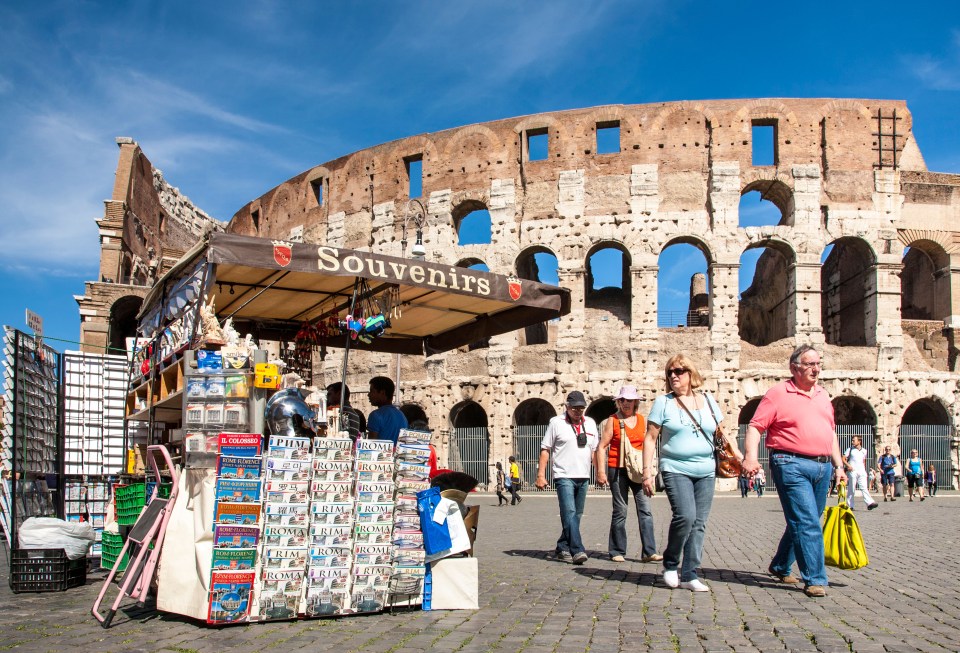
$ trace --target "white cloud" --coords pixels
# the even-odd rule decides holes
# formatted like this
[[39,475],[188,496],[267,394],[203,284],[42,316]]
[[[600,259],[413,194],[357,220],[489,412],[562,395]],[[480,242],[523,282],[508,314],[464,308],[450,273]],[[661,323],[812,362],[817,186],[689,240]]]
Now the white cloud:
[[903,61],[912,74],[928,89],[940,91],[960,91],[960,30],[951,30],[951,39],[946,52],[942,56],[926,53],[915,55],[904,55]]

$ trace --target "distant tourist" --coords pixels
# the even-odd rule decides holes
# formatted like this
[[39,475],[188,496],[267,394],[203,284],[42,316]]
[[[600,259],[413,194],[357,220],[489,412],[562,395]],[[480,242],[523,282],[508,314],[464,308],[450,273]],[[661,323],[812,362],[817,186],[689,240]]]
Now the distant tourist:
[[937,490],[937,471],[933,463],[930,463],[926,472],[925,479],[929,496],[936,496]]
[[884,454],[878,459],[878,467],[880,472],[884,499],[885,503],[888,499],[895,502],[895,481],[899,466],[898,458],[893,454],[890,446],[886,446]]
[[917,449],[911,449],[910,456],[905,462],[905,472],[907,479],[909,494],[909,501],[913,502],[915,493],[917,494],[921,502],[925,500],[924,491],[924,470],[923,461]]
[[522,502],[522,498],[519,494],[522,484],[522,479],[520,467],[515,456],[510,456],[508,460],[509,462],[509,490],[511,494],[511,505],[515,505]]
[[878,504],[872,497],[867,486],[866,460],[867,452],[862,446],[861,436],[853,435],[851,445],[843,454],[845,468],[848,473],[849,480],[847,494],[847,503],[850,508],[854,509],[854,497],[857,490],[861,493],[864,502],[869,511],[877,508]]
[[502,506],[508,503],[507,497],[503,494],[506,487],[506,478],[501,462],[496,462],[496,492],[498,499],[498,506]]

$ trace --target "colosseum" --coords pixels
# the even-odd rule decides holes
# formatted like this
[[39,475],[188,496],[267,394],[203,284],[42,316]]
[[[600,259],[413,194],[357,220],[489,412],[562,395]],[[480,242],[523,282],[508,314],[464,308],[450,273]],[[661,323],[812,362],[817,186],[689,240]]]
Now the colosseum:
[[[532,481],[541,428],[557,412],[567,391],[583,389],[598,421],[613,412],[612,396],[621,383],[637,384],[648,403],[662,391],[664,361],[680,350],[695,359],[730,420],[747,423],[764,391],[786,376],[789,352],[800,343],[820,346],[826,365],[821,380],[833,398],[841,442],[859,432],[874,451],[889,443],[897,451],[915,446],[940,469],[940,486],[957,486],[960,400],[956,330],[960,321],[960,175],[929,172],[913,135],[911,114],[903,101],[843,99],[753,99],[608,106],[531,115],[414,136],[352,153],[303,172],[241,207],[226,225],[208,217],[166,181],[131,138],[121,138],[115,189],[101,220],[101,277],[79,298],[83,342],[90,347],[121,346],[148,286],[208,229],[409,256],[415,230],[430,260],[540,280],[555,265],[558,283],[572,292],[572,311],[560,319],[427,358],[366,353],[351,358],[348,377],[358,408],[369,410],[363,391],[374,374],[400,378],[399,402],[407,414],[429,420],[443,461],[486,479],[493,464],[516,452]],[[689,310],[678,315],[658,310],[658,272],[665,249],[689,244],[705,259],[706,276],[685,279],[690,291]],[[742,225],[741,199],[756,192],[780,215],[761,226]],[[318,385],[338,378],[342,359],[333,349],[324,361],[314,360],[313,382]],[[477,215],[488,216],[488,235],[478,244],[461,244],[461,228]],[[616,281],[600,288],[593,272],[600,253],[617,262]],[[760,250],[751,287],[739,292],[741,260],[747,250]]]

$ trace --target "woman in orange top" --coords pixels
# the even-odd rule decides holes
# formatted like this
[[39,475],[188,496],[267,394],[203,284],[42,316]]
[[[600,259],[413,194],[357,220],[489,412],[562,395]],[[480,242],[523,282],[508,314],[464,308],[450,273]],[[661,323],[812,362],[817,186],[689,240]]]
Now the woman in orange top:
[[[609,483],[613,497],[611,522],[608,544],[609,554],[613,562],[623,562],[627,549],[626,519],[628,490],[632,492],[637,513],[642,547],[641,562],[662,561],[662,556],[657,553],[650,499],[644,494],[641,483],[635,483],[629,479],[620,454],[622,431],[625,431],[633,448],[640,450],[643,446],[646,427],[644,418],[637,413],[640,397],[634,386],[624,386],[619,389],[616,399],[618,411],[604,422],[601,441],[596,454],[597,484],[602,485]],[[607,460],[602,459],[605,451]]]

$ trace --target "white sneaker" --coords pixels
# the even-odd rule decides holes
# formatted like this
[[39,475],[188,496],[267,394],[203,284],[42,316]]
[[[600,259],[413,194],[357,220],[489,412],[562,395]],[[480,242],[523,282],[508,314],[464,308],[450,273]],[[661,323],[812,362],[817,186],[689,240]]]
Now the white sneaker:
[[679,574],[677,570],[665,570],[663,573],[663,579],[666,585],[671,588],[676,588],[680,585],[679,580]]
[[710,588],[698,579],[694,579],[688,582],[681,582],[678,587],[690,590],[694,592],[709,592]]

